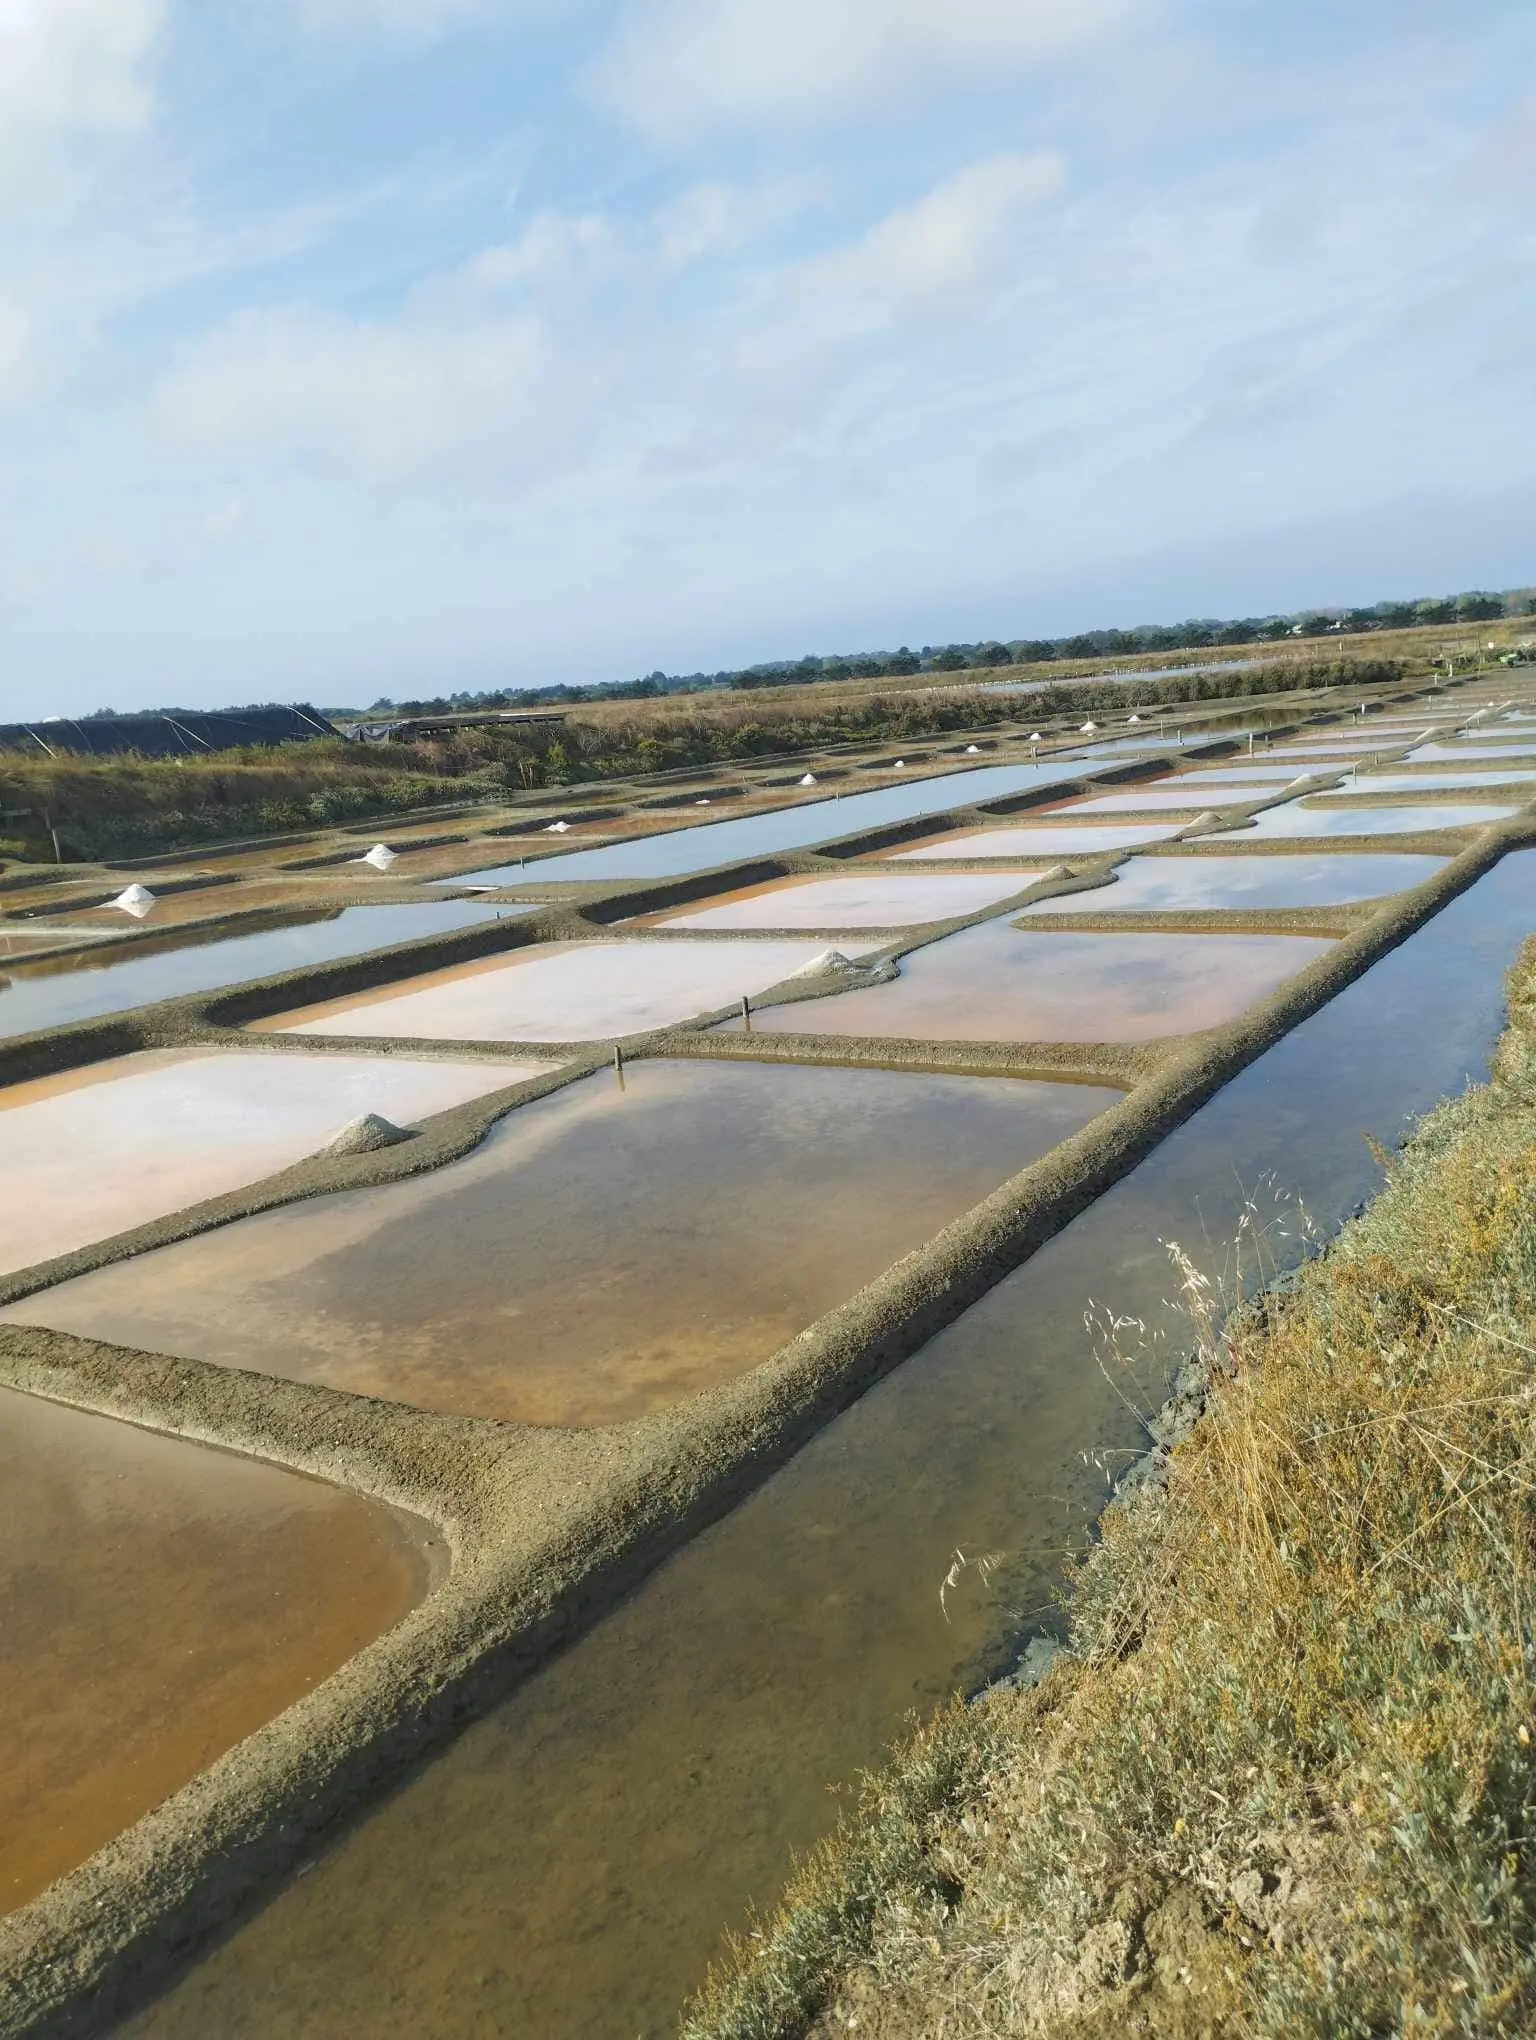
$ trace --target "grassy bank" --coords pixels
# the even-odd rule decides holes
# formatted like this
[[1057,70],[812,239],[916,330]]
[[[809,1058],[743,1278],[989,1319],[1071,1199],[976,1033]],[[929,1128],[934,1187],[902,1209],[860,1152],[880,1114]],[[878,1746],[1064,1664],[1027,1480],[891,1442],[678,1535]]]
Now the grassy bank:
[[52,862],[51,824],[66,862],[132,856],[180,846],[313,829],[473,796],[476,789],[394,756],[333,739],[312,743],[173,759],[5,756],[0,761],[0,853]]
[[689,2040],[1006,2035],[1087,2036],[1517,2034],[1536,2026],[1536,1694],[1536,1512],[1536,942],[1510,975],[1510,1016],[1491,1082],[1431,1113],[1399,1156],[1374,1204],[1295,1282],[1226,1321],[1191,1277],[1195,1376],[1215,1383],[1202,1418],[1148,1485],[1112,1509],[1072,1585],[1070,1647],[1033,1691],[1000,1691],[939,1715],[865,1789],[861,1815],[801,1869],[780,1912],[712,1980],[684,2026]]

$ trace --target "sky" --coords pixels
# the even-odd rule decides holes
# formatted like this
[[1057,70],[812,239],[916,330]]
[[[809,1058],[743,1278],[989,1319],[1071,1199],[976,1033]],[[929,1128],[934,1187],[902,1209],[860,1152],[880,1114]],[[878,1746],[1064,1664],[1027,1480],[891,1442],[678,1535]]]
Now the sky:
[[831,0],[0,0],[0,717],[303,697],[327,703],[696,670],[783,657],[1358,602],[1536,580],[1536,13],[1527,0]]

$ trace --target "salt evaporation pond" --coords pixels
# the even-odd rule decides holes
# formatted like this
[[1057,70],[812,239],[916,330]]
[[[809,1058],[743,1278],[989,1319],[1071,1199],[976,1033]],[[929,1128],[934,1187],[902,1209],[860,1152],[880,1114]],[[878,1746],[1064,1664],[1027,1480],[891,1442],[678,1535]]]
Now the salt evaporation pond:
[[1191,786],[1161,780],[1149,783],[1142,789],[1128,788],[1112,793],[1088,797],[1063,806],[1056,811],[1066,816],[1167,811],[1179,811],[1193,816],[1210,807],[1246,804],[1251,801],[1272,797],[1272,790],[1266,787],[1245,792],[1241,787],[1222,791],[1203,786]]
[[1079,778],[1089,768],[1080,760],[1056,758],[1048,762],[973,768],[876,790],[823,800],[524,863],[507,864],[459,876],[451,884],[513,885],[530,880],[633,881],[681,876],[752,857],[802,847],[856,831],[993,800]]
[[1295,762],[1273,763],[1237,758],[1213,766],[1192,767],[1180,775],[1182,783],[1214,790],[1219,786],[1259,784],[1268,781],[1289,782],[1305,776],[1321,776],[1337,774],[1347,768],[1318,761],[1310,767]]
[[426,1588],[427,1565],[418,1530],[390,1509],[276,1467],[0,1389],[0,1634],[0,1717],[6,1724],[6,1761],[0,1768],[0,1912],[23,1903],[86,1858],[400,1619]]
[[[1047,1606],[1062,1545],[1077,1545],[1104,1497],[1104,1475],[1145,1447],[1123,1395],[1137,1384],[1103,1376],[1083,1328],[1093,1298],[1169,1336],[1165,1359],[1186,1351],[1190,1334],[1161,1307],[1174,1285],[1163,1241],[1180,1240],[1206,1265],[1271,1173],[1330,1229],[1380,1180],[1366,1136],[1390,1146],[1413,1116],[1482,1073],[1501,1022],[1501,981],[1530,925],[1531,861],[1508,860],[1256,1063],[1013,1276],[827,1428],[728,1518],[694,1540],[595,1628],[399,1790],[209,1953],[173,1991],[122,2029],[121,2040],[333,2040],[343,2032],[387,2040],[454,2039],[624,2040],[668,2034],[728,1928],[745,1928],[749,1904],[774,1905],[795,1850],[810,1848],[849,1803],[830,1792],[879,1760],[908,1717],[1004,1669],[1022,1622]],[[988,1589],[972,1565],[940,1609],[939,1590],[957,1551],[1003,1555]],[[1140,1389],[1149,1407],[1162,1392],[1163,1364],[1149,1365]],[[1298,1254],[1295,1225],[1273,1248],[1282,1265]]]
[[[800,941],[652,941],[640,940],[540,945],[292,1012],[258,1023],[261,1031],[420,1039],[555,1042],[610,1039],[645,1032],[717,1011],[767,989],[825,954],[822,944]],[[865,945],[843,945],[852,956],[868,952]]]
[[701,904],[646,917],[650,925],[691,930],[894,928],[960,918],[985,910],[1023,890],[1039,873],[1021,869],[1004,874],[897,875],[871,870],[854,876],[789,878],[720,895]]
[[1004,918],[963,931],[901,958],[899,979],[891,983],[753,1011],[753,1031],[937,1040],[1132,1042],[1203,1029],[1229,1021],[1315,960],[1332,945],[1314,938],[1264,935],[1022,932]]
[[0,1038],[130,1010],[163,1000],[226,987],[534,910],[530,905],[435,901],[397,905],[359,906],[328,914],[293,915],[246,931],[237,923],[140,938],[129,944],[114,944],[14,972],[0,982]]
[[1141,857],[1116,867],[1112,882],[1102,887],[1038,902],[1022,910],[1026,916],[1096,913],[1153,912],[1175,913],[1189,910],[1298,909],[1348,904],[1378,898],[1419,886],[1447,861],[1430,855],[1369,854],[1259,857],[1211,856]]
[[1376,836],[1490,825],[1519,811],[1516,807],[1481,804],[1454,805],[1436,804],[1394,807],[1363,806],[1323,807],[1300,800],[1265,810],[1242,829],[1217,832],[1214,840],[1295,839],[1350,836]]
[[1536,760],[1523,770],[1509,772],[1485,769],[1462,771],[1375,772],[1358,774],[1354,783],[1356,790],[1369,793],[1449,790],[1526,785],[1536,794]]
[[459,1063],[387,1057],[263,1053],[194,1048],[143,1052],[77,1071],[0,1090],[0,1180],[25,1187],[25,1196],[10,1200],[0,1241],[0,1274],[24,1268],[255,1182],[312,1154],[351,1120],[373,1111],[403,1127],[546,1070],[549,1064],[507,1061]]
[[1420,746],[1409,754],[1406,762],[1463,764],[1469,761],[1487,761],[1508,764],[1523,764],[1525,771],[1536,771],[1536,752],[1531,751],[1529,738],[1503,744],[1481,744],[1463,741],[1441,744],[1433,743]]
[[1065,859],[1168,840],[1179,833],[1177,825],[1081,826],[1062,821],[1032,826],[1007,827],[946,833],[905,849],[880,853],[882,861],[897,863],[905,861],[947,859],[987,859],[1043,855],[1048,866]]
[[552,1424],[604,1424],[639,1416],[751,1368],[1117,1099],[1105,1088],[967,1077],[769,1065],[641,1062],[618,1079],[604,1072],[511,1114],[471,1157],[403,1183],[308,1201],[118,1264],[31,1298],[4,1316],[160,1352],[283,1375],[441,1411]]

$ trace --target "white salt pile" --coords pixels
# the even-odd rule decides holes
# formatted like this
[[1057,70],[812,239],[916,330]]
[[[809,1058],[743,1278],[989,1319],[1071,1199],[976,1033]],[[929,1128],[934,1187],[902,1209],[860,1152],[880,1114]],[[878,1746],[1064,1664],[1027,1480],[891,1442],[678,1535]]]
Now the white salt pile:
[[840,951],[830,948],[789,974],[789,981],[830,974],[856,972],[862,967]]
[[397,859],[397,854],[383,843],[377,843],[365,855],[358,860],[381,872],[389,869]]
[[410,1134],[379,1114],[371,1112],[358,1116],[346,1124],[318,1153],[329,1156],[344,1156],[368,1154],[400,1143],[410,1138]]
[[147,916],[156,903],[156,896],[142,884],[131,885],[110,902],[111,906],[127,913],[138,920]]
[[570,824],[564,821],[558,821],[547,826],[546,833],[556,833],[561,834],[569,832]]
[[797,782],[802,786],[814,786],[817,782],[815,775],[811,773],[807,773]]

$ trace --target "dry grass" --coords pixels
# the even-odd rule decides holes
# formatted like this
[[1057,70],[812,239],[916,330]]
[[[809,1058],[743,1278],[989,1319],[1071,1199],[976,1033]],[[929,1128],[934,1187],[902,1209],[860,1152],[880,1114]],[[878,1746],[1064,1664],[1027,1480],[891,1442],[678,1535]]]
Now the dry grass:
[[1034,1693],[1000,1692],[934,1722],[867,1792],[864,1816],[804,1867],[779,1916],[713,1980],[684,2027],[689,2040],[768,2040],[796,2034],[1089,2036],[1525,2034],[1536,2028],[1536,1695],[1536,1512],[1536,943],[1511,976],[1510,1021],[1491,1083],[1427,1117],[1367,1213],[1297,1279],[1222,1323],[1197,1286],[1191,1298],[1202,1371],[1216,1384],[1203,1419],[1169,1457],[1163,1479],[1112,1509],[1073,1586],[1071,1648]]

